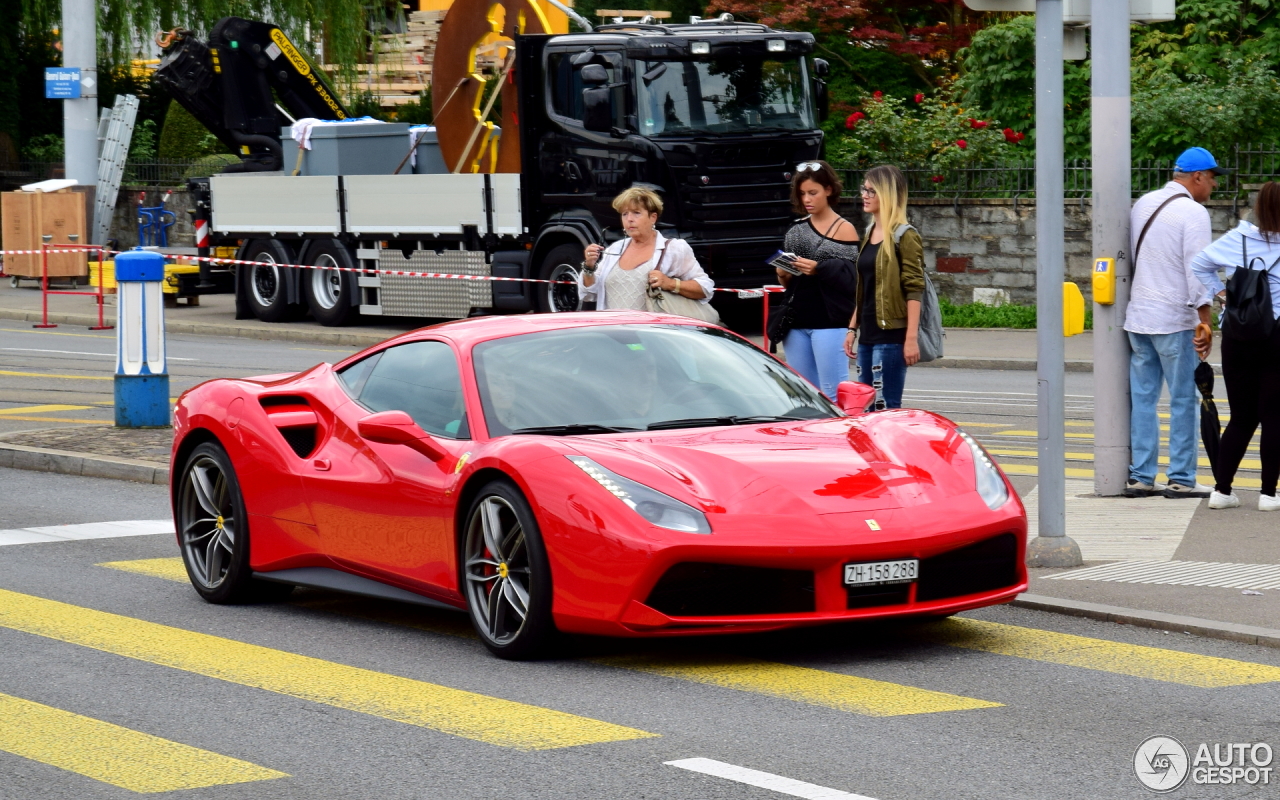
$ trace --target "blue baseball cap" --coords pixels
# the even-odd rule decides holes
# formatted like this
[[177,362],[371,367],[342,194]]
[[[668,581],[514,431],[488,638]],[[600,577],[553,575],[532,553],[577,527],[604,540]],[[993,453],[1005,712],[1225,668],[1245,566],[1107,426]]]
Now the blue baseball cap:
[[1183,152],[1177,159],[1175,163],[1176,170],[1183,173],[1188,173],[1200,171],[1211,171],[1216,175],[1227,174],[1231,170],[1219,166],[1213,156],[1207,149],[1200,147],[1192,147]]

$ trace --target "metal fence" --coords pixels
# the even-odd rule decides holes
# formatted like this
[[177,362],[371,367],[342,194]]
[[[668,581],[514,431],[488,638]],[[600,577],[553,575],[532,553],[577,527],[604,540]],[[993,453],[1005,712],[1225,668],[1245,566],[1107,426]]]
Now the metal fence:
[[[184,186],[186,177],[200,173],[196,160],[138,160],[127,162],[121,185],[154,188],[174,188]],[[26,184],[49,179],[66,177],[63,162],[10,162],[0,164],[0,182],[6,190]]]
[[[903,168],[912,198],[934,198],[955,200],[976,198],[1035,199],[1035,169],[1034,160],[981,164],[941,171],[926,165],[909,165]],[[1280,177],[1280,145],[1242,145],[1218,160],[1221,165],[1233,171],[1219,178],[1219,187],[1213,198],[1244,202],[1253,185]],[[1138,160],[1132,164],[1132,193],[1136,197],[1161,187],[1170,179],[1174,164],[1171,160]],[[1069,199],[1088,198],[1092,191],[1092,166],[1087,158],[1066,161],[1064,172],[1064,196]],[[871,164],[840,165],[837,170],[846,186],[856,186],[861,180],[861,175]]]

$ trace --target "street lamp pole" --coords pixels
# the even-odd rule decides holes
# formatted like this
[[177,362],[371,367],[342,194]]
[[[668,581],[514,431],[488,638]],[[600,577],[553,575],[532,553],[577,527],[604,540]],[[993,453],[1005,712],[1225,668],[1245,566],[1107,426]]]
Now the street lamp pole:
[[1094,424],[1095,433],[1094,484],[1097,495],[1120,496],[1129,476],[1130,452],[1130,399],[1128,370],[1130,349],[1124,327],[1133,267],[1130,248],[1131,161],[1130,106],[1130,14],[1126,3],[1094,2],[1091,7],[1092,37],[1092,176],[1093,206],[1092,237],[1094,258],[1113,257],[1116,283],[1114,305],[1093,304],[1093,339],[1095,399]]
[[96,0],[61,0],[62,18],[61,25],[62,67],[80,67],[81,82],[79,99],[62,99],[64,119],[65,174],[67,178],[76,179],[80,185],[96,186],[98,174],[98,157],[97,142],[98,108],[96,11]]
[[1063,0],[1036,0],[1036,219],[1037,265],[1038,501],[1038,536],[1028,543],[1027,562],[1030,566],[1049,567],[1077,566],[1082,562],[1079,546],[1066,534],[1065,507],[1065,388],[1063,307],[1064,253],[1064,193]]

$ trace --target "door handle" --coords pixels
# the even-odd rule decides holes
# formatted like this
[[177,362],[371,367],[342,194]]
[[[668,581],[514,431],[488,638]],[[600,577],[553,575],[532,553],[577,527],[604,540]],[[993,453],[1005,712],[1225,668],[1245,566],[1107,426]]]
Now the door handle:
[[567,161],[565,167],[567,179],[574,181],[581,181],[583,176],[576,162],[572,161]]
[[329,459],[325,458],[318,458],[313,461],[314,468],[321,471],[328,471],[331,467],[331,463]]

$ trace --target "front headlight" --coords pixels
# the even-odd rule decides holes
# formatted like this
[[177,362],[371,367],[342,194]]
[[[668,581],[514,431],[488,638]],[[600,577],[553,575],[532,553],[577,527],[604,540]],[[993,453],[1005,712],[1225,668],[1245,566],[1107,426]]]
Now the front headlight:
[[657,526],[678,531],[702,534],[712,533],[707,517],[698,510],[674,498],[610,471],[587,457],[570,455],[566,457],[608,491],[649,522]]
[[956,432],[967,442],[973,457],[977,490],[980,496],[991,510],[995,510],[1004,505],[1009,499],[1006,485],[997,467],[978,442],[967,433],[957,428]]

